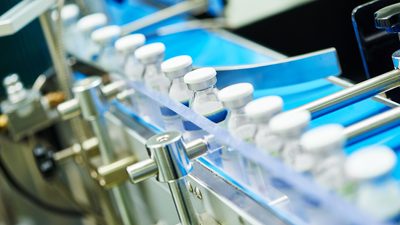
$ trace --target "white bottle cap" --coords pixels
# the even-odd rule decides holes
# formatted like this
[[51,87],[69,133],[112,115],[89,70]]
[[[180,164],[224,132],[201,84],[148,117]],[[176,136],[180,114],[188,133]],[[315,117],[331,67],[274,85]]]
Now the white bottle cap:
[[389,173],[392,171],[397,162],[397,158],[393,150],[385,146],[371,146],[362,149],[350,155],[347,159],[345,165],[345,169],[346,173],[350,178],[362,181],[363,180],[368,180],[380,177]]
[[61,12],[61,19],[65,22],[69,22],[78,18],[80,12],[79,7],[75,4],[69,4],[62,7]]
[[146,40],[145,36],[142,34],[132,34],[119,38],[115,43],[115,47],[117,51],[125,54],[131,52],[144,45],[144,44]]
[[311,119],[311,114],[307,111],[289,111],[287,112],[281,113],[275,116],[270,120],[269,125],[270,131],[275,134],[283,135],[292,134],[298,134],[302,132],[308,125]]
[[90,33],[94,30],[102,26],[106,25],[107,21],[107,17],[102,13],[94,13],[96,14],[91,14],[84,17],[79,20],[77,24],[77,29],[82,32],[85,33]]
[[318,127],[307,132],[301,137],[300,143],[303,149],[308,152],[328,152],[332,150],[342,149],[346,139],[343,126],[338,124],[329,124],[322,126]]
[[184,81],[187,85],[190,90],[194,91],[198,91],[206,89],[211,87],[215,85],[217,81],[216,77],[217,73],[215,69],[211,67],[205,67],[203,68],[197,69],[188,73],[184,76]]
[[161,65],[162,72],[166,75],[165,76],[172,80],[181,77],[185,76],[184,75],[192,70],[192,62],[193,62],[191,57],[187,55],[181,55],[183,56],[179,56],[171,58],[163,62]]
[[223,104],[226,108],[236,108],[243,107],[247,104],[252,101],[254,89],[252,84],[248,83],[238,83],[224,88],[218,92],[218,97],[219,99]]
[[165,51],[165,45],[162,43],[158,42],[156,43],[148,44],[143,46],[139,48],[135,51],[135,57],[143,64],[155,63],[156,62],[163,59]]
[[121,34],[121,29],[120,27],[115,25],[110,25],[112,26],[106,26],[98,29],[94,31],[93,32],[91,35],[91,39],[96,43],[100,45],[103,45],[111,42],[117,39]]
[[283,101],[281,97],[277,96],[265,96],[267,97],[260,98],[252,101],[246,105],[245,110],[246,115],[254,122],[267,122],[275,115],[281,112],[283,107]]

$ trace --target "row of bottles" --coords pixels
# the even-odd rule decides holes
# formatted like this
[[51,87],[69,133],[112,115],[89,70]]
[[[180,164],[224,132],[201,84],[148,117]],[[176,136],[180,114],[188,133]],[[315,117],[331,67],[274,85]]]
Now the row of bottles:
[[[319,184],[330,190],[335,191],[380,219],[388,221],[397,221],[400,214],[400,186],[393,178],[392,172],[397,163],[397,158],[392,149],[382,146],[375,146],[360,150],[347,157],[344,152],[346,137],[342,126],[336,124],[326,125],[308,131],[311,115],[306,111],[293,111],[283,112],[284,102],[280,96],[268,96],[253,100],[254,87],[249,83],[238,83],[220,90],[216,89],[217,71],[212,68],[203,68],[192,70],[192,57],[184,55],[172,58],[164,61],[166,47],[161,43],[154,43],[145,45],[146,39],[143,34],[131,34],[123,36],[120,27],[112,25],[107,26],[107,17],[102,14],[92,14],[78,20],[79,12],[76,6],[64,6],[61,14],[65,29],[65,46],[72,52],[85,59],[96,61],[105,68],[121,72],[130,80],[143,82],[148,88],[167,95],[172,99],[190,108],[196,113],[205,117],[217,125],[227,129],[235,137],[255,145],[264,153],[280,159],[295,171],[311,177]],[[266,173],[262,168],[240,156],[234,149],[222,148],[212,153],[209,157],[216,165],[221,167],[230,175],[267,197],[274,191],[270,186],[271,181],[266,180]],[[142,117],[155,112],[163,119],[164,129],[183,131],[186,141],[207,135],[207,133],[189,121],[183,119],[173,111],[161,106],[151,106],[148,110],[139,110]],[[148,102],[144,99],[137,99],[144,105]]]

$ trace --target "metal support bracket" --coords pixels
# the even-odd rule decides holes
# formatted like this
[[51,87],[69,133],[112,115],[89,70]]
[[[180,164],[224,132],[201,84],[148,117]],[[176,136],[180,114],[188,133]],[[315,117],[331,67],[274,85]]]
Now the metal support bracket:
[[203,140],[199,139],[192,142],[185,146],[180,132],[168,132],[151,137],[146,143],[146,147],[151,158],[128,167],[127,170],[131,180],[134,184],[140,182],[155,176],[159,182],[168,184],[180,221],[182,225],[200,225],[199,219],[195,212],[189,196],[189,191],[186,185],[186,176],[192,171],[192,165],[190,160],[200,156],[207,152],[207,143]]

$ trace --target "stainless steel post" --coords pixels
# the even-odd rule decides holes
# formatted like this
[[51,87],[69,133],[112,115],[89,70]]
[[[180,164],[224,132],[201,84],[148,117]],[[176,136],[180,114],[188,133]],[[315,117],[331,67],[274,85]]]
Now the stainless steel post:
[[[101,90],[101,86],[102,82],[100,77],[90,77],[76,83],[73,88],[73,92],[78,100],[83,118],[91,123],[95,134],[98,139],[101,156],[104,164],[111,164],[115,158],[113,149],[105,121],[104,114],[106,110],[103,103],[103,98],[105,98]],[[123,186],[119,186],[111,189],[113,195],[122,220],[124,225],[132,225],[136,223],[133,217],[132,218],[133,213],[129,213],[129,209],[133,208],[128,194],[128,190]]]
[[313,118],[316,118],[338,109],[362,100],[369,98],[378,94],[384,91],[387,91],[400,85],[400,70],[394,70],[381,75],[370,79],[343,90],[309,103],[295,109],[293,110],[306,110],[311,112]]
[[358,137],[362,135],[368,135],[366,134],[372,135],[372,133],[371,132],[378,129],[395,122],[395,121],[400,119],[400,106],[395,108],[387,111],[364,120],[345,128],[345,133],[348,140],[350,142]]
[[206,152],[207,152],[207,143],[203,140],[197,140],[192,142],[185,146],[183,143],[182,135],[178,132],[168,132],[151,137],[147,142],[146,147],[151,158],[147,160],[137,163],[127,168],[130,178],[133,183],[138,183],[156,175],[158,182],[167,183],[171,192],[178,215],[179,218],[182,225],[199,225],[200,223],[190,199],[189,192],[186,186],[186,181],[185,177],[191,172],[192,166],[190,159],[198,157]]

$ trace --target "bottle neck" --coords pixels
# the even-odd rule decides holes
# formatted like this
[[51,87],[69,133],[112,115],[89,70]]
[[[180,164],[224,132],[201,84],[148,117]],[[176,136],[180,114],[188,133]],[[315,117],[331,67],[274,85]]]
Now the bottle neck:
[[146,64],[145,66],[144,73],[144,77],[151,76],[158,76],[162,74],[161,71],[161,64],[160,62],[156,62],[154,63]]

